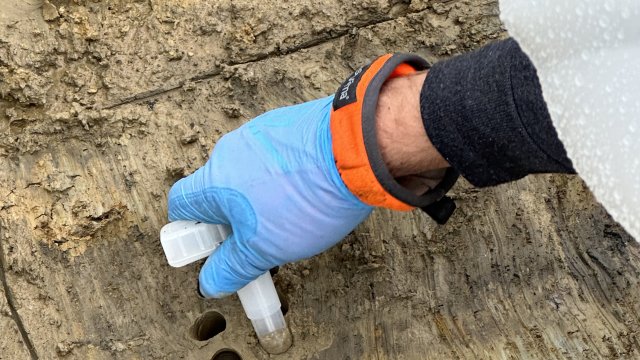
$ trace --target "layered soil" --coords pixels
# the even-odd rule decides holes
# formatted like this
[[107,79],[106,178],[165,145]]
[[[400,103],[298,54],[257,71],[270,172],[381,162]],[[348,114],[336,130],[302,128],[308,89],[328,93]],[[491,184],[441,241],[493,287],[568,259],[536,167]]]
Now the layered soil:
[[[194,294],[198,267],[170,268],[163,257],[158,234],[166,219],[166,194],[172,183],[201,166],[219,137],[264,111],[329,95],[353,69],[386,52],[414,52],[433,62],[507,36],[499,20],[496,0],[421,1],[369,0],[348,3],[334,0],[285,2],[271,0],[169,1],[32,1],[0,0],[0,315],[0,359],[207,359],[222,347],[234,348],[246,359],[628,359],[639,358],[640,296],[640,247],[606,213],[577,176],[537,176],[482,191],[462,182],[452,191],[459,208],[446,226],[438,226],[419,212],[400,213],[378,210],[345,240],[322,255],[280,268],[275,284],[290,303],[287,317],[294,339],[293,347],[285,354],[270,357],[259,345],[235,295],[223,300],[201,300]],[[189,336],[190,325],[206,310],[216,310],[226,318],[226,330],[208,341],[196,341]]]

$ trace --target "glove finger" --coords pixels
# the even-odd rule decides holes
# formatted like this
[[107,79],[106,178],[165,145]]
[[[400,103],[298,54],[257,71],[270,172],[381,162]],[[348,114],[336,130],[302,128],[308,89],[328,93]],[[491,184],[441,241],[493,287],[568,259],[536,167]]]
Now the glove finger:
[[203,296],[209,298],[220,298],[235,292],[264,273],[277,264],[272,264],[264,259],[247,246],[247,242],[239,241],[235,234],[231,234],[216,250],[207,260],[200,271],[199,280],[200,291]]
[[188,220],[199,221],[214,224],[229,224],[229,221],[222,207],[225,202],[225,189],[216,188],[209,185],[212,177],[206,165],[205,165],[192,174],[176,182],[170,189],[168,197],[168,215],[170,221],[183,220]]

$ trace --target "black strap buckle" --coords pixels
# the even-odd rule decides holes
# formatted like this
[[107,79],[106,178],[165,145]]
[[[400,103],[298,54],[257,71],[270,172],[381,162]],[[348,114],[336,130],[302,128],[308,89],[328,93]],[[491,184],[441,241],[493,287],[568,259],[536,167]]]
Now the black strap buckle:
[[447,196],[443,196],[441,199],[435,202],[420,208],[426,213],[434,220],[440,225],[444,225],[451,216],[456,208],[454,200]]
[[456,208],[456,205],[453,199],[445,195],[454,185],[459,177],[459,173],[454,168],[450,167],[446,171],[444,176],[440,183],[435,188],[430,191],[433,200],[420,208],[439,224],[444,225],[451,216]]

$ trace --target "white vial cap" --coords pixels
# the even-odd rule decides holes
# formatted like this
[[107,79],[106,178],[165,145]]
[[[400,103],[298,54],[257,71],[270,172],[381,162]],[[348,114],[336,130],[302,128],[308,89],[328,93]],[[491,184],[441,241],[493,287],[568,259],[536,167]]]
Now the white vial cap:
[[161,229],[160,236],[162,246],[168,262],[172,267],[180,267],[209,256],[217,247],[220,243],[228,237],[230,233],[229,227],[225,225],[219,225],[209,224],[193,221],[175,221],[166,225]]

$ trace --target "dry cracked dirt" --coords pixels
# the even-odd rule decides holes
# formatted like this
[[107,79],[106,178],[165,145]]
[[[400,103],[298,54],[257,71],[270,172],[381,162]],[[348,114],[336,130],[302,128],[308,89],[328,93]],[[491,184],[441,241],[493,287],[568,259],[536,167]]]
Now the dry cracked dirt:
[[[282,267],[275,283],[289,303],[288,319],[294,338],[294,346],[284,355],[270,356],[260,348],[235,296],[222,300],[201,300],[194,295],[198,265],[175,269],[166,264],[159,241],[159,229],[166,221],[166,193],[173,182],[201,166],[219,137],[264,111],[330,94],[353,69],[384,52],[414,52],[433,62],[507,36],[499,20],[497,0],[404,0],[322,1],[228,0],[75,1],[0,0],[0,337],[0,359],[207,359],[220,348],[231,347],[248,359],[640,359],[640,291],[640,247],[608,215],[577,176],[537,176],[482,191],[460,182],[452,192],[459,208],[447,225],[439,227],[419,212],[399,213],[378,210],[345,240],[322,255]],[[220,312],[226,319],[226,330],[208,341],[195,341],[188,333],[193,322],[208,309]]]

